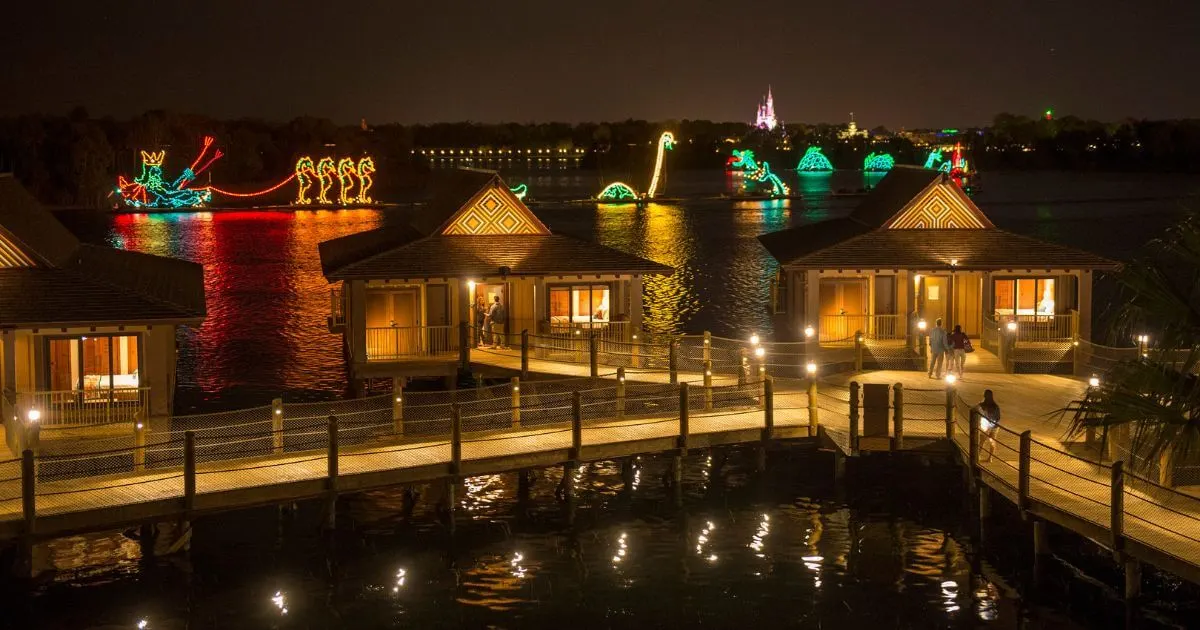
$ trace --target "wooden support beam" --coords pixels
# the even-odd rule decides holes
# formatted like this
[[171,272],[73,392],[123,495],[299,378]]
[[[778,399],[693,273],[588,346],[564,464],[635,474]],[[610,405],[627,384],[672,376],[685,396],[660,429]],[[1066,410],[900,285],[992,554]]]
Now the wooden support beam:
[[893,451],[902,451],[904,448],[904,398],[903,393],[904,389],[902,383],[896,383],[893,387],[893,428],[894,436],[891,443]]
[[599,339],[593,331],[589,336],[589,371],[591,378],[595,379],[599,377],[599,368],[598,351]]
[[668,356],[670,383],[673,385],[678,383],[678,370],[677,366],[678,342],[676,339],[672,339],[669,344],[669,356]]
[[859,452],[860,418],[860,384],[856,381],[852,381],[849,385],[849,427],[850,455],[857,456]]
[[459,403],[452,403],[451,408],[451,453],[450,472],[453,477],[457,477],[461,469],[462,441],[461,409]]
[[572,444],[570,456],[571,461],[577,462],[581,459],[582,445],[582,418],[581,395],[579,391],[574,391],[572,395]]
[[817,437],[819,426],[818,389],[818,385],[815,375],[810,375],[809,379],[807,396],[808,416],[808,433],[809,437]]
[[1124,546],[1124,486],[1125,478],[1123,461],[1115,461],[1111,467],[1110,508],[1110,531],[1111,537],[1110,546],[1116,559],[1120,561],[1123,556]]
[[523,329],[521,333],[521,349],[520,378],[528,380],[529,366],[529,352],[530,348],[529,337],[529,333],[528,329]]
[[196,469],[195,446],[195,436],[194,432],[189,430],[185,432],[184,441],[184,461],[183,465],[184,479],[184,492],[183,494],[185,515],[189,514],[194,510],[196,490]]
[[1027,518],[1030,504],[1031,456],[1032,435],[1029,429],[1020,434],[1018,472],[1018,507],[1022,514],[1023,518]]
[[274,398],[271,403],[273,450],[276,455],[282,454],[284,445],[284,413],[283,402],[281,398]]
[[678,447],[681,455],[686,455],[688,447],[689,421],[689,411],[688,407],[689,391],[689,384],[685,382],[679,384],[679,426]]
[[774,435],[774,387],[773,378],[767,377],[764,382],[764,426],[761,440],[765,443],[773,439]]
[[520,377],[513,377],[510,379],[511,391],[511,425],[513,429],[521,427],[521,408]]

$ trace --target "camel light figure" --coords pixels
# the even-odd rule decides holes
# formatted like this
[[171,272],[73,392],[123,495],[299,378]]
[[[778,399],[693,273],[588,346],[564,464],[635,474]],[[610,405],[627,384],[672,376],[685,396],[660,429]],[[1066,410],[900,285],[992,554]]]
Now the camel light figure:
[[359,160],[357,167],[357,175],[359,182],[359,189],[357,197],[358,203],[368,204],[374,202],[368,193],[373,184],[373,180],[371,176],[375,171],[375,166],[371,157],[364,157]]
[[340,188],[339,193],[339,201],[341,205],[349,205],[355,202],[356,198],[351,192],[355,184],[355,180],[357,173],[355,162],[352,158],[343,158],[338,161],[337,170]]

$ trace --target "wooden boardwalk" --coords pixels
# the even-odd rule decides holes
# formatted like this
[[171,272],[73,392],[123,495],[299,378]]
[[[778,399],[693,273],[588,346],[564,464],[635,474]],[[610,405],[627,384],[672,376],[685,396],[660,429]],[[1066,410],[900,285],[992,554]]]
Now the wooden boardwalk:
[[[895,408],[889,408],[886,435],[862,435],[864,409],[851,407],[851,382],[903,385],[903,449],[945,449],[951,445],[973,481],[1016,503],[1029,518],[1051,521],[1109,547],[1122,559],[1147,562],[1200,584],[1200,499],[1158,485],[1112,465],[1098,463],[1099,453],[1084,444],[1063,441],[1064,426],[1055,413],[1080,397],[1086,385],[1076,379],[1045,375],[1012,375],[970,371],[966,374],[948,399],[945,384],[918,372],[881,371],[830,376],[819,384],[813,400],[806,380],[774,379],[767,402],[762,382],[737,383],[737,377],[713,375],[711,388],[703,387],[703,373],[680,371],[674,376],[687,387],[687,414],[679,414],[683,397],[668,385],[671,376],[651,370],[625,370],[625,379],[668,394],[645,394],[636,415],[625,416],[625,385],[600,379],[576,408],[561,394],[530,394],[556,403],[521,403],[526,424],[519,425],[501,396],[484,400],[469,419],[464,410],[458,434],[446,429],[420,436],[403,433],[403,423],[350,443],[305,450],[200,463],[192,467],[174,466],[37,483],[35,505],[23,506],[20,461],[0,462],[0,539],[36,539],[121,527],[143,522],[190,518],[222,511],[351,493],[381,487],[554,465],[735,444],[761,444],[780,439],[809,438],[819,431],[823,443],[846,454],[895,448]],[[995,436],[994,453],[987,457],[988,436],[976,434],[973,449],[969,408],[991,388],[1003,410],[1002,428]],[[564,376],[591,376],[591,365],[531,359],[528,370]],[[470,358],[500,370],[520,372],[520,352],[489,351]],[[566,405],[566,416],[532,425],[540,404]],[[189,478],[194,484],[194,495],[184,492]],[[272,440],[270,431],[249,439]],[[426,418],[415,423],[451,422]],[[351,435],[344,426],[335,435]]]

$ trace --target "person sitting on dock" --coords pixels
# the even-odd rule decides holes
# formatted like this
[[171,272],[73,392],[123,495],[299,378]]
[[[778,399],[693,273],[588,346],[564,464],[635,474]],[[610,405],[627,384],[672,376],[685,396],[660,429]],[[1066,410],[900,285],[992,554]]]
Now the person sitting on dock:
[[986,462],[992,458],[995,446],[995,436],[999,427],[1001,416],[1000,408],[994,399],[993,391],[988,389],[983,392],[983,400],[975,407],[980,416],[981,428],[987,440],[985,445],[986,453],[986,459],[980,460]]
[[947,344],[947,334],[944,328],[942,319],[938,318],[935,322],[935,327],[930,331],[929,340],[930,359],[928,375],[931,378],[941,378],[946,354],[948,349]]

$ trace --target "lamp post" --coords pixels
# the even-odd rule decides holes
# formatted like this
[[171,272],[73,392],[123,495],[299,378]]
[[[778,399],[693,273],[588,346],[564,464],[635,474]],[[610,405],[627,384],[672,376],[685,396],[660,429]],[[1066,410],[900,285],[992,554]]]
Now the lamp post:
[[36,408],[29,408],[26,413],[26,422],[25,426],[26,432],[26,438],[25,449],[32,450],[36,455],[39,451],[40,443],[40,420],[42,415],[40,410]]
[[805,344],[804,349],[805,359],[811,361],[816,359],[818,347],[816,336],[816,330],[811,324],[807,324],[804,329]]
[[926,321],[923,318],[918,320],[916,325],[918,333],[917,335],[918,351],[922,359],[922,363],[927,370],[928,368],[928,351],[926,338],[928,325]]

